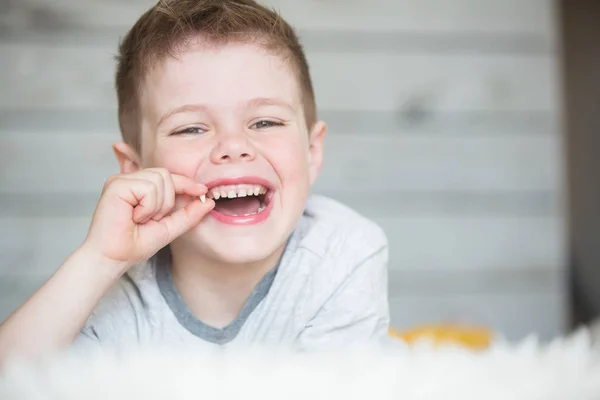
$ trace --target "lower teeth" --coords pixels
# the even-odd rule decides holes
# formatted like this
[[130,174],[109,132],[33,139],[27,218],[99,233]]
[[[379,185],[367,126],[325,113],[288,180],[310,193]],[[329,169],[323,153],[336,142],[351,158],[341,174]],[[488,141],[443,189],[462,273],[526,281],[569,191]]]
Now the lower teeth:
[[266,207],[267,206],[262,206],[258,209],[259,210],[253,213],[244,214],[244,216],[250,216],[255,215],[263,211]]

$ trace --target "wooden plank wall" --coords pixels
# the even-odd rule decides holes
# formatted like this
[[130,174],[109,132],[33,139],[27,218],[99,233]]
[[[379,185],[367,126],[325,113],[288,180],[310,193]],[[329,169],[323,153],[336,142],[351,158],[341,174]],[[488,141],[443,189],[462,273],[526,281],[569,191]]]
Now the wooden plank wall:
[[[330,124],[325,168],[315,191],[340,199],[382,224],[391,242],[390,284],[393,324],[400,328],[426,322],[461,321],[487,324],[516,339],[534,331],[548,338],[564,329],[565,224],[560,100],[553,3],[549,0],[302,0],[271,0],[264,3],[276,7],[299,30],[311,63],[321,117]],[[109,145],[118,138],[113,87],[114,57],[119,36],[151,2],[144,0],[22,0],[4,5],[0,23],[0,320],[6,316],[38,286],[82,240],[104,178],[118,170]]]

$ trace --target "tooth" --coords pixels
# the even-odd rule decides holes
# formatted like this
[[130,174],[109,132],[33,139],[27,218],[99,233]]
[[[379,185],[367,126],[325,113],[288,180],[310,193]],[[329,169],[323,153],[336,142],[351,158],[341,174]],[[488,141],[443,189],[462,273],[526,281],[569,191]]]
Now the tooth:
[[239,188],[238,195],[236,196],[241,197],[245,197],[247,196],[246,189],[241,188],[240,190]]
[[258,213],[262,212],[266,207],[267,206],[261,206],[258,211]]
[[262,189],[261,187],[260,194],[265,194],[267,190],[265,190],[267,189],[263,187]]
[[217,200],[221,197],[221,194],[216,190],[215,189],[212,193],[214,199]]
[[227,192],[225,191],[221,191],[220,193],[222,198],[227,198],[228,196]]
[[261,189],[259,188],[261,187],[256,187],[254,190],[253,194],[256,196],[259,194]]
[[206,195],[202,195],[201,194],[200,199],[202,203],[206,203]]
[[236,198],[237,196],[234,190],[230,190],[228,193],[228,197],[231,198]]

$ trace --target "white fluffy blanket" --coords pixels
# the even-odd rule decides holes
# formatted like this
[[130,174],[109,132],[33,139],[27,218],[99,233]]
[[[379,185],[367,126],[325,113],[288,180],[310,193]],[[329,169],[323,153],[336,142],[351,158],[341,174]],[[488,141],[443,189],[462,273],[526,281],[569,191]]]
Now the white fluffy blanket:
[[208,355],[172,350],[139,350],[120,356],[99,355],[84,358],[63,357],[32,365],[12,365],[0,377],[0,399],[52,400],[167,399],[237,400],[244,398],[267,400],[314,400],[319,399],[376,400],[460,400],[587,400],[600,399],[600,354],[587,330],[544,345],[530,339],[515,346],[500,342],[482,353],[456,347],[434,348],[427,343],[389,348],[324,353],[298,354],[275,352],[222,353]]

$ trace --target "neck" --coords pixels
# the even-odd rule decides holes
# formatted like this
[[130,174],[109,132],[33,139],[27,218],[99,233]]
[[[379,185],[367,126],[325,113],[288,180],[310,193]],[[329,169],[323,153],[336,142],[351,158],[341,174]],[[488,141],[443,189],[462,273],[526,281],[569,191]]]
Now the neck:
[[249,296],[259,282],[277,263],[283,252],[285,246],[282,246],[265,259],[253,262],[232,264],[221,262],[201,254],[185,245],[174,242],[170,244],[172,259],[172,270],[173,281],[180,295],[192,313],[203,322],[214,327],[220,328],[232,322],[239,314]]

